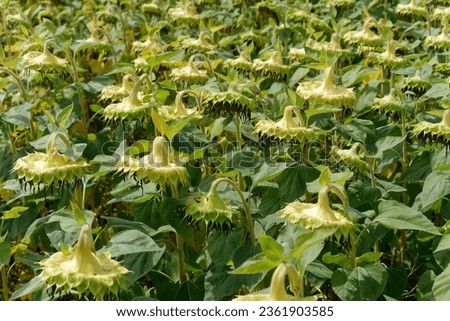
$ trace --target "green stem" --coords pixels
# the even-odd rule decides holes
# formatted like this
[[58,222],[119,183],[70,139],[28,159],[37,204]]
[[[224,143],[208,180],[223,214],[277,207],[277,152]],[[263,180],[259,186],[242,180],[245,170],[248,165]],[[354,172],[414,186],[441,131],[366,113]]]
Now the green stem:
[[3,294],[3,299],[4,301],[8,301],[9,299],[9,291],[8,280],[5,266],[4,265],[1,269],[2,288]]
[[256,238],[255,236],[253,220],[252,219],[249,205],[242,192],[239,188],[237,184],[228,178],[217,178],[212,184],[210,190],[211,192],[215,192],[217,188],[218,185],[222,182],[226,182],[233,187],[233,188],[238,194],[244,207],[248,228],[251,237],[252,243],[254,246],[256,243]]

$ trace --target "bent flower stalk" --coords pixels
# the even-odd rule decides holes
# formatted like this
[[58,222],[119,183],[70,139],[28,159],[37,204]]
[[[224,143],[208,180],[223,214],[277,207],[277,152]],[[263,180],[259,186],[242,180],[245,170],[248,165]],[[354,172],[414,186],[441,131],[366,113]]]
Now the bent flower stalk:
[[96,297],[102,297],[109,292],[117,294],[120,288],[126,288],[125,275],[130,272],[118,262],[112,259],[110,253],[106,252],[99,254],[95,254],[92,233],[90,226],[86,223],[81,229],[80,235],[76,245],[68,250],[55,253],[47,259],[41,260],[42,271],[39,276],[46,281],[49,286],[55,285],[58,289],[62,287],[66,291],[73,289],[77,290],[80,295],[92,293]]

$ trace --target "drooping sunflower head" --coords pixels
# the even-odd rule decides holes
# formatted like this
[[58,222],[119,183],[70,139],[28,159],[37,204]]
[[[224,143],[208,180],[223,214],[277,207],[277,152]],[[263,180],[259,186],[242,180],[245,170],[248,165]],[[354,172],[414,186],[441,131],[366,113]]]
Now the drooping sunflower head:
[[402,89],[405,91],[411,91],[415,93],[417,95],[421,95],[431,88],[431,85],[429,81],[421,77],[420,70],[417,70],[415,76],[411,77],[404,78],[403,81],[403,85]]
[[249,90],[245,88],[245,84],[240,84],[236,82],[230,82],[226,91],[212,92],[204,93],[203,100],[203,105],[206,112],[216,116],[223,116],[231,114],[236,114],[244,118],[249,120],[251,116],[251,112],[257,110],[257,101],[251,97],[255,95]]
[[123,99],[130,95],[132,93],[134,85],[134,76],[127,74],[122,78],[122,82],[121,86],[114,85],[110,85],[103,88],[101,92],[100,99],[102,101],[109,101],[107,100],[115,101]]
[[[164,119],[169,120],[177,120],[188,116],[192,114],[195,114],[194,118],[199,119],[202,117],[199,110],[199,99],[198,94],[191,90],[184,90],[177,93],[174,104],[169,106],[165,105],[158,108],[158,112],[162,115]],[[186,94],[190,94],[196,99],[197,106],[193,108],[187,108],[184,103],[182,99]]]
[[370,62],[384,66],[391,67],[396,67],[406,63],[405,59],[401,57],[398,57],[395,53],[395,46],[393,42],[389,41],[387,45],[386,50],[382,53],[380,53],[372,52],[367,55],[367,58]]
[[356,44],[360,46],[373,47],[377,47],[383,45],[385,39],[380,35],[374,32],[371,28],[376,28],[378,25],[377,21],[373,18],[368,18],[370,19],[366,19],[363,25],[363,29],[359,31],[350,31],[343,35],[343,40],[351,44]]
[[445,24],[442,28],[441,34],[437,35],[431,35],[426,37],[424,43],[425,47],[430,47],[435,49],[444,50],[448,50],[450,47],[450,43],[449,28],[447,24]]
[[292,223],[301,225],[303,227],[308,229],[329,228],[337,228],[337,236],[342,235],[348,235],[353,230],[354,225],[347,217],[345,213],[331,209],[329,204],[328,195],[330,191],[336,194],[342,201],[348,207],[348,199],[344,189],[335,184],[329,184],[322,187],[318,195],[318,201],[316,204],[310,203],[303,203],[298,201],[287,204],[280,212],[281,217]]
[[277,80],[281,80],[285,81],[289,74],[290,70],[289,66],[284,64],[282,56],[279,51],[274,51],[270,53],[270,56],[268,60],[255,59],[253,65],[254,65],[254,69],[259,76],[267,76],[273,79]]
[[229,201],[224,200],[218,193],[215,187],[212,187],[208,193],[202,193],[197,201],[187,206],[186,210],[186,214],[196,221],[203,221],[207,224],[231,224],[236,223],[239,219],[239,211],[237,207],[231,205]]
[[[185,84],[186,85],[191,83],[196,84],[204,84],[207,82],[214,72],[211,65],[208,60],[204,55],[200,54],[196,54],[191,56],[187,64],[183,67],[175,68],[171,70],[170,77],[179,83]],[[207,69],[199,69],[198,65],[195,61],[196,57],[200,57],[204,59],[201,65],[206,65]]]
[[86,223],[81,229],[80,235],[77,244],[73,247],[54,254],[48,258],[41,261],[42,270],[40,277],[46,281],[49,287],[54,285],[58,288],[62,288],[66,291],[75,290],[80,294],[92,294],[98,298],[102,298],[105,294],[110,293],[117,294],[120,288],[125,289],[126,285],[125,275],[130,272],[118,262],[110,258],[111,254],[107,252],[100,254],[95,253],[91,227]]
[[422,121],[415,125],[412,132],[414,136],[417,136],[420,141],[424,144],[441,144],[449,148],[450,146],[450,109],[446,109],[443,113],[443,117],[441,121],[437,123],[433,123],[426,121]]
[[21,64],[25,70],[30,71],[35,71],[44,73],[55,72],[63,72],[67,70],[68,64],[67,60],[58,57],[54,55],[50,52],[49,45],[48,41],[44,43],[43,52],[33,51],[27,52],[22,58]]
[[348,108],[352,106],[356,103],[356,99],[355,94],[352,89],[347,88],[342,85],[336,85],[335,79],[334,68],[332,67],[326,67],[322,81],[311,81],[300,83],[297,89],[297,94],[307,101],[314,104],[324,104],[339,107],[344,107]]
[[130,94],[117,103],[113,103],[107,106],[102,112],[104,118],[108,121],[112,121],[135,120],[142,121],[149,113],[152,107],[152,104],[148,102],[144,102],[140,93],[141,86],[145,80],[149,83],[150,90],[152,88],[152,84],[149,78],[146,74],[140,77],[138,81],[134,84],[133,88]]
[[398,114],[405,109],[405,104],[398,98],[396,89],[395,88],[391,88],[390,93],[387,95],[381,98],[376,98],[374,99],[372,108],[375,110],[380,110],[387,113],[391,113]]
[[173,159],[168,141],[164,137],[160,136],[154,139],[151,153],[139,159],[132,156],[123,156],[116,165],[118,172],[134,177],[139,181],[143,181],[152,182],[159,185],[163,188],[171,184],[176,186],[178,183],[187,184],[188,180],[188,176],[186,168],[178,163]]
[[427,15],[427,9],[423,6],[419,6],[421,5],[417,4],[417,0],[412,0],[407,4],[403,4],[399,3],[396,8],[396,13],[400,13],[398,14],[403,15],[418,17],[422,17],[425,18]]

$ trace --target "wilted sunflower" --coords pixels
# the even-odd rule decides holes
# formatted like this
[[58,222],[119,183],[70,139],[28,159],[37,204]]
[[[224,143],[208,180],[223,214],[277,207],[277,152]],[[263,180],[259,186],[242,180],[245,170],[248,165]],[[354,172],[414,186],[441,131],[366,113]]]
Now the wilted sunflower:
[[305,48],[300,48],[292,47],[294,48],[290,48],[288,55],[291,61],[297,61],[304,62],[309,61],[314,59],[309,55],[306,52]]
[[382,53],[380,53],[372,52],[367,55],[367,59],[372,63],[381,65],[385,67],[396,67],[401,65],[405,63],[405,59],[400,57],[396,56],[395,51],[395,46],[393,42],[389,41],[387,44],[386,50]]
[[[204,84],[207,82],[214,72],[207,58],[203,55],[199,54],[195,54],[190,57],[188,63],[184,66],[179,68],[175,68],[171,70],[170,77],[176,81],[180,83],[184,83],[186,84],[190,83],[197,84]],[[199,70],[194,60],[199,56],[205,60],[200,64],[208,66],[208,70],[200,69]]]
[[[320,130],[306,127],[302,117],[298,110],[295,106],[289,106],[284,109],[283,118],[277,122],[269,119],[267,120],[260,120],[255,126],[255,132],[261,135],[266,135],[269,137],[278,139],[295,140],[301,142],[305,140],[310,141],[316,141],[320,134]],[[293,112],[297,117],[298,125],[293,118]]]
[[148,13],[157,15],[161,15],[163,12],[163,7],[161,1],[162,0],[152,0],[151,2],[142,4],[141,6],[141,10],[145,13]]
[[255,70],[259,76],[267,76],[273,79],[278,80],[283,80],[283,81],[287,80],[290,70],[289,66],[284,64],[283,59],[280,52],[276,51],[270,52],[270,58],[267,60],[255,59],[253,65]]
[[448,50],[450,46],[450,43],[449,30],[447,25],[444,25],[440,34],[436,36],[428,36],[425,38],[424,45],[427,47],[429,47],[442,50]]
[[308,39],[306,42],[306,46],[307,46],[314,50],[319,51],[323,51],[327,53],[332,54],[339,56],[350,53],[348,50],[342,49],[340,41],[340,37],[337,33],[333,33],[333,34],[329,43],[324,43],[315,41],[312,39]]
[[70,146],[70,142],[66,135],[60,132],[56,132],[51,134],[48,140],[45,153],[39,152],[31,153],[18,159],[14,164],[13,171],[17,172],[19,180],[22,183],[33,185],[41,184],[48,185],[70,183],[76,182],[84,176],[88,165],[82,158],[75,160],[66,155],[59,153],[55,143],[58,137],[64,142],[66,146]]
[[433,13],[433,19],[437,20],[440,19],[442,24],[448,23],[450,20],[450,7],[445,7],[447,8],[435,8],[434,12]]
[[22,58],[21,64],[25,70],[30,71],[36,71],[44,73],[55,71],[66,71],[68,66],[68,62],[64,59],[59,58],[51,53],[49,49],[49,43],[47,40],[44,44],[43,52],[33,51],[27,52]]
[[239,57],[235,59],[228,59],[224,61],[224,66],[228,68],[231,68],[238,71],[239,72],[246,73],[250,73],[253,69],[253,63],[251,59],[250,55],[247,51],[243,50],[242,52],[241,50]]
[[[369,171],[369,164],[364,161],[365,156],[364,150],[361,150],[361,143],[353,143],[350,149],[340,149],[336,146],[332,148],[333,153],[338,156],[340,160],[341,160],[350,167],[355,168],[361,171]],[[358,152],[358,147],[360,149]]]
[[405,106],[400,100],[397,96],[395,88],[391,88],[389,95],[387,95],[381,98],[376,98],[374,99],[372,108],[376,110],[381,110],[385,112],[388,112],[399,113],[405,109]]
[[372,32],[372,27],[376,27],[378,22],[373,18],[367,18],[364,23],[362,30],[358,31],[350,31],[343,35],[343,40],[351,44],[357,44],[361,46],[376,47],[383,45],[385,41],[382,35],[376,34],[373,30]]
[[104,118],[109,121],[126,120],[141,120],[148,115],[152,107],[152,103],[144,102],[140,94],[141,85],[142,85],[144,81],[148,81],[150,85],[148,85],[152,88],[151,80],[150,82],[147,74],[140,76],[138,81],[134,85],[133,89],[127,97],[123,98],[121,102],[108,105],[102,112]]
[[[290,264],[286,263],[281,263],[275,270],[272,276],[270,286],[270,294],[253,294],[239,295],[232,301],[292,301],[301,299],[300,290],[300,282],[303,282],[298,273]],[[297,294],[294,296],[286,293],[286,287],[285,280],[287,275],[289,278],[290,290]]]
[[148,181],[158,184],[163,188],[170,184],[176,185],[180,182],[187,185],[188,177],[186,168],[176,163],[173,159],[168,141],[163,137],[159,136],[154,139],[151,153],[139,159],[127,155],[123,156],[117,165],[117,170],[129,176],[133,176],[139,181]]
[[191,25],[198,24],[200,20],[200,15],[197,13],[195,4],[192,2],[186,2],[183,8],[179,6],[175,8],[171,8],[168,10],[168,14],[171,20],[172,21],[178,24],[182,24],[187,23],[185,24]]
[[422,121],[415,125],[412,132],[413,136],[417,136],[420,141],[425,144],[431,144],[435,143],[444,145],[448,149],[450,146],[450,109],[446,109],[443,114],[442,122],[437,123],[433,123],[426,121]]
[[216,45],[213,44],[213,40],[210,34],[204,31],[201,31],[198,39],[191,39],[193,38],[184,39],[181,44],[183,48],[185,48],[191,52],[199,52],[206,53],[212,51],[216,49]]
[[398,4],[396,8],[396,13],[398,13],[402,15],[406,15],[420,17],[426,17],[427,15],[427,10],[425,7],[419,6],[416,2],[418,1],[416,0],[412,0],[407,4]]
[[197,201],[187,206],[186,210],[186,214],[196,221],[203,221],[207,224],[211,223],[226,224],[232,224],[238,222],[240,213],[238,208],[236,206],[232,206],[228,200],[226,201],[217,193],[217,185],[212,185],[210,191],[207,193],[202,193]]
[[338,228],[337,232],[337,236],[342,235],[347,235],[354,228],[354,224],[348,219],[344,213],[331,209],[329,204],[328,195],[330,191],[336,194],[347,207],[348,205],[348,198],[343,188],[335,184],[329,184],[321,188],[318,195],[318,201],[316,204],[310,203],[303,203],[298,201],[289,203],[280,211],[281,217],[292,223],[297,224],[308,229],[329,228]]
[[204,92],[203,94],[202,101],[205,111],[214,115],[221,116],[232,114],[237,114],[246,119],[250,119],[252,111],[256,110],[257,106],[257,102],[251,96],[255,96],[253,92],[245,88],[245,84],[239,84],[235,82],[230,82],[226,91],[214,92]]
[[114,101],[120,100],[128,96],[132,93],[134,85],[134,81],[136,77],[133,75],[127,75],[122,78],[122,82],[121,86],[114,85],[110,85],[103,88],[101,92],[100,99],[101,101],[105,101],[109,100]]
[[126,268],[121,266],[119,262],[111,259],[111,254],[107,252],[96,255],[95,251],[91,228],[88,224],[83,224],[78,241],[74,247],[56,253],[48,258],[41,261],[42,271],[39,277],[46,281],[49,287],[54,285],[58,288],[62,288],[66,291],[74,289],[80,294],[87,294],[92,293],[96,298],[101,299],[105,294],[110,293],[117,294],[120,288],[125,289],[126,285],[125,275],[130,272]]
[[132,45],[132,48],[135,53],[139,53],[142,56],[154,56],[162,53],[165,51],[165,47],[162,43],[162,41],[158,34],[153,34],[151,35],[149,34],[144,42],[138,41],[134,41]]
[[403,87],[401,88],[405,91],[411,91],[415,93],[416,94],[421,95],[431,88],[431,86],[430,82],[422,78],[421,75],[420,70],[417,70],[415,75],[414,77],[410,77],[404,78],[403,83]]
[[335,81],[334,68],[332,67],[327,67],[324,73],[322,81],[311,81],[300,83],[297,89],[297,93],[304,99],[312,103],[326,104],[339,107],[350,107],[354,105],[356,101],[355,94],[352,89],[349,89],[342,85],[336,85]]

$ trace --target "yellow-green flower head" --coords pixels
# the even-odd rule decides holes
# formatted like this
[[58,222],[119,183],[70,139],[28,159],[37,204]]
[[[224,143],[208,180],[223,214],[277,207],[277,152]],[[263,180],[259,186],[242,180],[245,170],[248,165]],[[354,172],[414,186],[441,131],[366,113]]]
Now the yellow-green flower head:
[[332,6],[340,8],[349,8],[354,6],[355,4],[355,0],[328,0],[327,3]]
[[424,45],[427,47],[429,47],[442,50],[448,50],[450,47],[450,40],[448,26],[444,25],[440,34],[436,36],[428,36],[425,38]]
[[136,78],[132,75],[126,75],[122,78],[122,82],[121,86],[114,85],[110,85],[103,88],[101,92],[100,100],[105,101],[109,100],[114,101],[121,100],[127,97],[132,93],[134,85],[134,78]]
[[417,94],[421,95],[431,88],[431,86],[430,82],[422,78],[420,74],[420,70],[417,70],[415,75],[414,77],[410,77],[404,78],[403,82],[404,82],[402,89],[412,91]]
[[311,4],[307,4],[303,3],[301,7],[307,7],[301,9],[294,12],[293,12],[291,17],[294,21],[301,22],[302,22],[315,29],[316,30],[324,31],[328,32],[331,30],[328,24],[328,20],[330,19],[325,19],[322,17],[319,18],[316,14],[312,12]]
[[400,57],[396,56],[395,51],[395,46],[394,44],[391,40],[387,45],[386,50],[382,53],[380,53],[372,52],[368,54],[367,58],[370,62],[384,66],[391,67],[396,67],[401,65],[405,63],[405,59]]
[[[179,68],[175,68],[171,70],[170,77],[176,81],[180,83],[204,84],[208,81],[210,77],[209,73],[212,74],[213,72],[212,68],[207,58],[202,55],[196,54],[191,56],[188,62],[185,66]],[[198,69],[194,59],[198,57],[202,57],[206,60],[202,64],[206,64],[210,70]]]
[[68,62],[64,59],[59,58],[51,53],[48,47],[48,42],[44,42],[44,48],[42,53],[37,51],[31,51],[25,54],[22,58],[21,64],[25,70],[30,70],[42,72],[61,71],[66,71],[68,66]]
[[225,60],[224,65],[228,68],[232,68],[235,70],[246,73],[251,72],[253,69],[253,63],[251,59],[250,55],[247,51],[243,50],[242,52],[241,50],[239,57],[235,59],[229,59]]
[[148,80],[148,75],[143,75],[135,84],[131,93],[127,97],[123,98],[121,102],[108,105],[102,112],[105,119],[109,121],[126,120],[141,120],[147,115],[148,115],[152,107],[150,103],[144,102],[140,97],[139,91],[142,84],[144,80]]
[[390,91],[389,95],[387,95],[381,98],[376,98],[374,99],[372,108],[378,110],[382,110],[385,112],[391,112],[398,113],[405,109],[405,105],[399,100],[396,94],[396,91],[393,87]]
[[254,294],[240,295],[233,299],[233,301],[288,301],[301,300],[300,295],[294,295],[287,294],[285,287],[286,287],[285,282],[286,276],[288,276],[291,290],[299,293],[299,289],[298,289],[300,282],[303,282],[298,273],[293,267],[286,263],[281,263],[275,270],[273,274],[271,279],[270,290],[270,294]]
[[450,21],[450,7],[445,7],[447,8],[436,8],[433,13],[433,19],[438,20],[438,19],[441,20],[442,24],[446,23]]
[[184,95],[189,93],[194,96],[197,102],[197,107],[199,104],[199,99],[196,93],[190,90],[184,90],[177,93],[174,104],[169,106],[165,105],[158,108],[158,111],[164,119],[169,120],[176,120],[187,117],[192,114],[195,114],[194,118],[200,119],[202,117],[200,113],[197,108],[187,108],[183,102],[182,99]]
[[132,45],[132,48],[135,53],[140,53],[142,57],[143,56],[154,56],[162,53],[166,50],[165,49],[164,45],[161,43],[161,39],[156,35],[148,35],[145,41],[143,42],[138,41],[134,41]]
[[307,46],[314,50],[318,51],[322,51],[339,56],[344,55],[342,54],[347,54],[351,53],[347,50],[342,49],[340,42],[340,38],[338,34],[334,32],[329,43],[324,43],[315,41],[312,39],[308,39],[306,42],[306,46]]
[[193,220],[198,221],[203,221],[207,224],[212,223],[224,224],[229,224],[236,223],[239,219],[239,211],[237,207],[230,205],[230,201],[225,201],[218,193],[216,189],[212,187],[210,191],[206,194],[201,193],[200,199],[196,202],[189,205],[186,209],[186,215],[189,215]]
[[68,146],[70,145],[68,138],[63,134],[59,132],[54,132],[49,138],[46,149],[46,153],[38,152],[31,153],[18,159],[14,164],[13,171],[17,172],[20,183],[27,183],[31,185],[42,184],[50,185],[56,183],[72,183],[84,177],[88,164],[82,159],[74,160],[66,155],[59,153],[56,147],[56,139],[59,138]]
[[445,76],[450,76],[450,63],[441,63],[433,66],[434,71],[435,71]]
[[413,136],[417,136],[422,143],[427,144],[433,144],[433,143],[445,145],[448,148],[450,145],[450,109],[446,109],[443,114],[443,118],[441,122],[437,123],[432,123],[427,121],[423,121],[415,125],[412,132]]
[[88,43],[94,45],[94,49],[101,50],[106,50],[110,48],[110,44],[107,39],[101,39],[101,37],[100,36],[105,32],[100,29],[101,28],[97,28],[92,32],[90,37],[84,40],[80,40],[76,42],[83,43]]
[[228,86],[228,90],[221,92],[210,92],[204,93],[202,100],[205,109],[210,113],[214,115],[221,116],[232,114],[237,114],[246,119],[250,119],[251,111],[255,110],[257,106],[256,101],[251,97],[252,93],[250,91],[246,90],[236,82],[231,82]]
[[[307,140],[308,141],[316,141],[320,134],[319,130],[306,127],[301,115],[295,106],[289,106],[284,109],[284,113],[282,119],[277,122],[269,119],[267,120],[260,120],[255,126],[255,132],[261,135],[265,135],[272,138],[291,140],[296,140],[300,142]],[[293,118],[293,113],[296,114],[298,123],[297,124]]]
[[255,59],[253,64],[256,72],[261,76],[267,76],[274,79],[282,80],[286,80],[289,74],[289,66],[284,64],[283,59],[280,52],[276,51],[270,52],[270,58],[267,60]]
[[385,40],[382,36],[377,34],[371,30],[371,28],[377,26],[377,22],[374,18],[366,19],[363,25],[363,29],[359,31],[349,31],[343,36],[343,40],[351,44],[357,44],[361,46],[376,47],[383,45]]
[[298,201],[287,204],[280,212],[281,217],[292,223],[297,224],[308,229],[329,228],[338,228],[338,235],[347,235],[354,227],[353,223],[348,219],[344,213],[331,209],[329,204],[328,195],[329,191],[331,191],[339,196],[345,205],[348,205],[348,200],[344,190],[340,187],[334,184],[330,184],[321,188],[318,197],[318,203],[303,203]]
[[171,20],[172,21],[178,24],[182,24],[185,23],[190,25],[191,24],[198,24],[200,20],[200,16],[197,12],[196,9],[195,4],[191,2],[187,2],[183,7],[170,8],[168,12],[169,16]]
[[101,297],[108,293],[112,293],[117,294],[120,288],[126,289],[126,284],[125,275],[130,272],[118,262],[112,259],[110,253],[95,254],[92,232],[89,225],[85,224],[82,228],[80,234],[77,244],[73,247],[65,251],[55,253],[47,259],[41,260],[42,271],[39,276],[47,282],[48,286],[54,285],[58,288],[63,288],[67,291],[72,290],[77,290],[79,294],[87,294],[91,293],[97,297]]
[[[369,171],[369,165],[363,159],[365,155],[363,150],[362,152],[360,143],[354,143],[350,149],[340,149],[334,146],[332,150],[337,157],[350,167],[355,168],[361,171]],[[358,152],[358,147],[360,149]]]
[[138,72],[147,72],[149,69],[149,65],[145,57],[140,56],[133,60],[133,63],[135,67]]
[[334,71],[333,67],[326,67],[322,81],[311,81],[300,83],[297,89],[297,93],[304,99],[311,103],[324,104],[340,107],[352,107],[356,102],[355,94],[352,89],[347,88],[342,85],[336,85]]
[[205,32],[206,31],[201,31],[198,39],[195,39],[189,38],[182,41],[182,47],[192,52],[208,52],[212,51],[216,49],[216,45],[213,44],[213,40],[209,33]]
[[398,4],[396,8],[396,13],[403,15],[406,15],[420,17],[426,17],[427,15],[427,11],[425,7],[420,6],[416,4],[417,0],[412,0],[407,4]]
[[172,157],[168,141],[163,137],[159,136],[154,139],[152,149],[152,153],[139,159],[137,159],[131,156],[123,156],[117,165],[118,171],[133,177],[140,181],[148,181],[158,184],[163,187],[169,184],[176,185],[180,182],[187,185],[188,177],[186,168],[176,163]]

